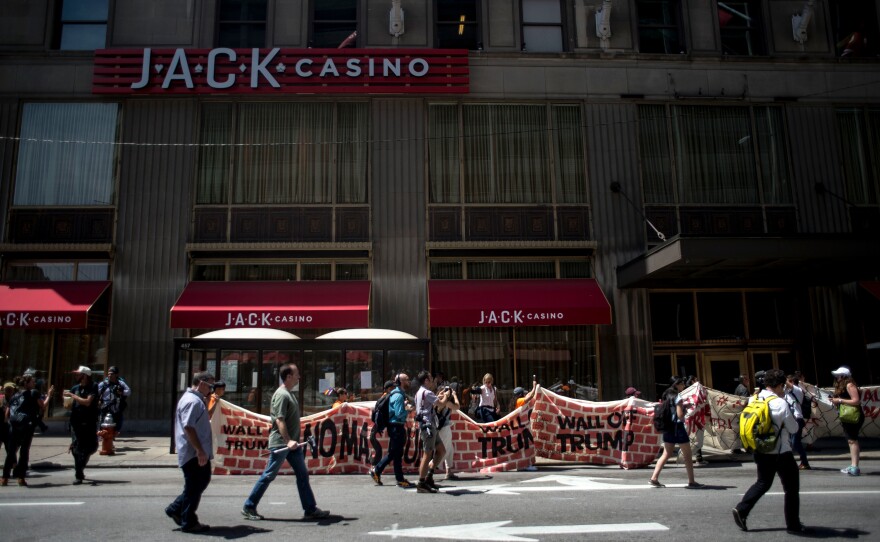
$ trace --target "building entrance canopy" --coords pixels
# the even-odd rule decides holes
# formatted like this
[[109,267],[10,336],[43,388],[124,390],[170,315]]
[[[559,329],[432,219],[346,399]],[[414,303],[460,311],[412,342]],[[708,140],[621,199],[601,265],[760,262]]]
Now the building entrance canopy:
[[88,325],[88,312],[110,286],[110,281],[92,281],[48,282],[22,282],[0,283],[0,327],[34,329],[85,329]]
[[188,284],[171,310],[171,328],[234,328],[253,327],[276,328],[347,328],[368,326],[370,287],[370,281],[337,281],[333,282],[192,282]]
[[557,326],[611,324],[611,308],[602,290],[594,279],[548,279],[540,280],[429,280],[429,315],[431,327],[502,327]]

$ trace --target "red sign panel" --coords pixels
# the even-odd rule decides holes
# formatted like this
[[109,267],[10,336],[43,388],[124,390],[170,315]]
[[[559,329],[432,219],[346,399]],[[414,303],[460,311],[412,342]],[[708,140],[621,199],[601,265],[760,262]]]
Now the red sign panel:
[[220,94],[322,94],[469,93],[468,51],[464,50],[422,49],[196,49],[148,49],[96,50],[93,80],[93,94],[167,95]]
[[13,282],[0,284],[0,328],[47,329],[82,329],[88,326],[88,312],[110,285],[108,281],[84,282],[47,282]]

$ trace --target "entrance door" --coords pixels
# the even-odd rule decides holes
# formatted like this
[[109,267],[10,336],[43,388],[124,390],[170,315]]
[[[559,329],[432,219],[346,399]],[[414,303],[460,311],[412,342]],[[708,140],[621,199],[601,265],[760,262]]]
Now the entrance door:
[[703,365],[704,385],[719,391],[732,394],[738,385],[738,377],[742,374],[748,374],[747,369],[746,358],[744,353],[733,353],[729,354],[705,354],[703,357]]

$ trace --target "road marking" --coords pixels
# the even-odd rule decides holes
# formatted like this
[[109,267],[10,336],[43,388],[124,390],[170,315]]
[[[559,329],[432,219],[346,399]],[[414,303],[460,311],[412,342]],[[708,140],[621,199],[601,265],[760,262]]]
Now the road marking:
[[513,521],[508,521],[428,527],[421,527],[406,529],[397,529],[397,523],[390,530],[369,532],[370,535],[415,538],[428,538],[452,540],[463,539],[485,541],[514,542],[537,542],[538,539],[520,537],[519,535],[580,534],[587,533],[665,531],[669,528],[659,523],[636,523],[577,525],[512,526],[506,526]]
[[5,506],[9,507],[26,506],[74,506],[83,505],[85,502],[32,502],[30,503],[26,502],[24,503],[0,503],[0,507]]
[[[880,490],[841,490],[839,491],[799,491],[799,495],[824,495],[847,494],[880,494]],[[767,495],[780,496],[784,495],[784,492],[768,492]]]
[[[637,485],[617,483],[607,483],[611,480],[621,480],[613,478],[596,478],[585,476],[548,475],[523,481],[516,485],[506,484],[440,488],[442,492],[478,491],[488,495],[518,495],[522,493],[539,492],[597,491],[606,490],[625,490],[630,489],[635,490],[656,489],[646,483]],[[542,486],[520,485],[534,483],[554,483],[557,485]],[[680,485],[670,485],[666,487],[685,487],[685,483]]]

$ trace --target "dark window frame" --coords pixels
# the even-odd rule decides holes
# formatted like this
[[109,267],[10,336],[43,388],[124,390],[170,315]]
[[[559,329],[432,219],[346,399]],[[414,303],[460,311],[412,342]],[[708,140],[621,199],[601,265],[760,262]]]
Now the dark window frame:
[[[528,27],[541,27],[545,28],[552,27],[559,27],[561,31],[561,37],[560,50],[554,52],[559,53],[571,51],[568,45],[568,3],[562,0],[558,0],[560,12],[560,23],[538,22],[525,22],[523,3],[529,0],[520,0],[519,4],[520,26],[520,36],[521,50],[524,52],[529,52],[528,45],[525,38],[525,29]],[[539,53],[552,54],[553,52],[539,51],[533,51]]]
[[[107,0],[107,10],[104,19],[73,19],[66,21],[63,15],[64,0],[56,0],[54,8],[54,31],[52,37],[51,49],[55,50],[76,51],[88,51],[94,49],[62,49],[62,42],[65,26],[103,25],[104,29],[104,44],[102,48],[107,46],[107,37],[109,34],[109,30],[111,18],[111,13],[113,9],[113,1]],[[71,2],[75,2],[77,0],[65,0]]]
[[313,0],[310,5],[309,10],[309,32],[308,47],[325,48],[337,48],[341,43],[326,45],[322,45],[316,44],[316,26],[321,24],[344,23],[353,23],[354,29],[358,34],[355,40],[346,48],[357,48],[361,42],[362,37],[362,33],[358,30],[361,26],[361,21],[362,13],[359,0],[351,0],[356,11],[355,15],[355,19],[317,19],[315,13],[319,0]]
[[[685,33],[684,16],[681,4],[681,0],[636,0],[635,3],[637,15],[636,19],[637,31],[637,36],[639,44],[639,52],[653,54],[678,54],[687,53],[687,42],[685,38]],[[674,30],[678,37],[677,41],[679,51],[644,51],[644,44],[642,36],[644,31],[668,30],[670,29]],[[672,4],[674,22],[669,24],[643,23],[639,12],[641,4]]]
[[458,46],[448,47],[441,43],[441,27],[469,26],[474,28],[474,39],[472,47],[464,47],[470,50],[482,50],[483,43],[481,37],[481,16],[482,12],[480,0],[472,0],[474,12],[474,21],[448,20],[441,20],[440,15],[440,5],[443,0],[439,0],[434,3],[434,11],[435,27],[434,40],[435,48],[442,49],[455,49],[464,48]]
[[268,38],[269,0],[236,0],[241,4],[261,3],[265,4],[266,15],[265,19],[233,19],[225,20],[221,19],[222,10],[221,5],[225,0],[217,0],[216,6],[215,29],[215,44],[219,47],[226,47],[234,49],[241,48],[251,48],[255,44],[243,44],[239,35],[239,42],[234,44],[220,42],[221,36],[221,30],[224,26],[231,27],[256,27],[262,25],[263,29],[264,41],[258,48],[263,48],[267,47]]
[[[768,42],[766,32],[767,20],[762,0],[735,0],[725,2],[718,0],[716,11],[719,15],[719,43],[722,55],[752,57],[769,55]],[[749,52],[725,52],[725,41],[729,42],[734,39],[748,42]],[[731,20],[726,25],[721,25],[719,12],[723,9],[730,14],[730,10],[735,10]],[[752,18],[751,24],[745,21],[740,14],[746,15]],[[744,12],[740,4],[746,4],[748,13]],[[753,9],[757,13],[752,13]]]

